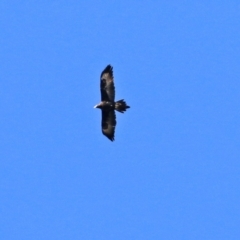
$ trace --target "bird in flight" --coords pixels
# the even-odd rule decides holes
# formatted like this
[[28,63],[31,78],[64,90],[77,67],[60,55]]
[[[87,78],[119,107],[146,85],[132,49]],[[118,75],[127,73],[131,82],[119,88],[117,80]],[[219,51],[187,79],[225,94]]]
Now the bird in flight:
[[116,117],[115,110],[119,112],[123,113],[128,109],[126,108],[130,108],[123,99],[115,102],[115,90],[113,72],[113,67],[109,64],[102,72],[100,78],[100,80],[101,102],[95,106],[93,107],[101,109],[102,113],[102,132],[106,137],[112,141],[114,141],[114,136],[116,124]]

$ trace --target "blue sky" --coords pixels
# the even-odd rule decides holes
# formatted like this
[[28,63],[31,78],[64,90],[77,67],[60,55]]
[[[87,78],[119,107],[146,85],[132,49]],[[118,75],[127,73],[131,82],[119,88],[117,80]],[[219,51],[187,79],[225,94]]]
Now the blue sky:
[[[1,130],[0,141],[0,237],[5,240],[80,239],[190,239],[218,239],[240,239],[240,138],[240,113],[239,109],[240,69],[240,5],[239,1],[109,1],[60,1],[10,1],[2,0],[0,4],[0,105],[1,113],[0,124]],[[117,100],[124,98],[131,107],[125,114],[117,113],[116,141],[112,143],[101,133],[101,111],[92,107],[100,101],[99,76],[108,63],[113,65]]]

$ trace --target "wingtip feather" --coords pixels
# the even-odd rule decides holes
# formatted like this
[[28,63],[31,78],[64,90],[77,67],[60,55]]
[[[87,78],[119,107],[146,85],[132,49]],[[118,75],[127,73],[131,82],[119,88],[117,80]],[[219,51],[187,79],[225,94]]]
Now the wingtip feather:
[[110,64],[108,65],[107,65],[105,69],[102,71],[101,76],[101,78],[103,74],[108,73],[112,76],[113,76],[113,68]]

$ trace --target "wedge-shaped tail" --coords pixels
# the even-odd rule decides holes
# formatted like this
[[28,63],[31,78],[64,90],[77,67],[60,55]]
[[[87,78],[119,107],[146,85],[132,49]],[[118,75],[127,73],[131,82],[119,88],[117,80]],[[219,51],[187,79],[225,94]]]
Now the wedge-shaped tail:
[[129,107],[123,99],[121,100],[120,100],[116,102],[115,103],[115,110],[119,111],[119,112],[123,113],[128,109],[126,108],[130,108],[130,105]]

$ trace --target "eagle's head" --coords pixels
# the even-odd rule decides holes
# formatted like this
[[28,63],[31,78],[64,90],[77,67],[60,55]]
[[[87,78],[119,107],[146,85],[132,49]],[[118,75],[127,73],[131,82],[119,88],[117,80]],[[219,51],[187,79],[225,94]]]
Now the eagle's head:
[[101,110],[102,106],[102,102],[100,102],[100,103],[94,106],[94,108],[100,108]]

